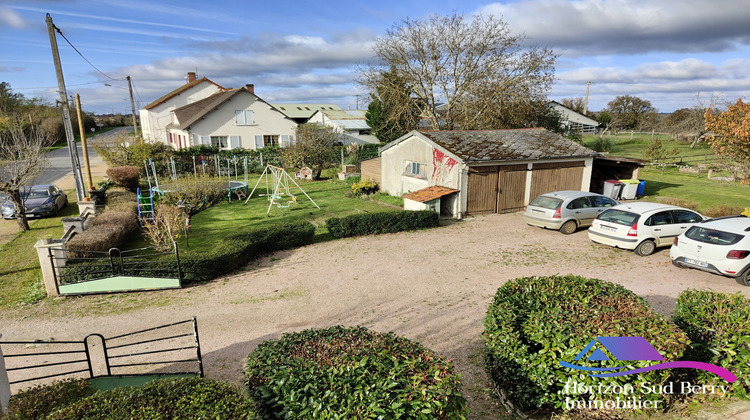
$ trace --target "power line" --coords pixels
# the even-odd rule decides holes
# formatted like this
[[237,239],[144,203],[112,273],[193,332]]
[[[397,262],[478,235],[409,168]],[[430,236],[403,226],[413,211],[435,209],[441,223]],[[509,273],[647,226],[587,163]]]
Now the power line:
[[60,35],[79,55],[93,68],[98,72],[107,78],[111,80],[118,81],[123,81],[127,79],[125,78],[118,79],[110,76],[105,73],[98,68],[81,53],[65,36],[62,32],[61,29],[54,25],[53,26],[54,28]]

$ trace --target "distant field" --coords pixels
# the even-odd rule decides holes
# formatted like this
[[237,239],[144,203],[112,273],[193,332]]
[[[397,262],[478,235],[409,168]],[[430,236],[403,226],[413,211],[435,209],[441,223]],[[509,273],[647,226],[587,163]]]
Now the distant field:
[[[709,164],[717,160],[715,154],[708,144],[703,142],[696,144],[691,150],[689,142],[676,141],[671,135],[657,134],[653,136],[649,134],[638,134],[622,133],[617,136],[604,135],[604,140],[610,144],[610,154],[617,156],[641,159],[646,159],[646,150],[654,139],[659,139],[668,152],[668,156],[663,162],[694,166],[700,164]],[[599,136],[586,136],[584,140],[584,145],[597,150],[596,146],[601,140]]]

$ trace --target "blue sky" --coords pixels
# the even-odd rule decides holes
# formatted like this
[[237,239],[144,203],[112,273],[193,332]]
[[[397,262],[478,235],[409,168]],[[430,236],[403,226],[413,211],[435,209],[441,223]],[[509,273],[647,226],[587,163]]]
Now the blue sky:
[[270,102],[323,102],[354,108],[360,94],[359,105],[362,109],[367,92],[356,83],[356,67],[373,61],[371,47],[375,39],[403,18],[418,19],[430,14],[473,13],[493,14],[502,17],[516,33],[526,34],[528,43],[549,47],[559,55],[555,82],[549,98],[584,97],[587,80],[592,82],[588,109],[601,110],[617,95],[633,95],[649,100],[662,112],[709,103],[714,98],[731,101],[750,95],[750,0],[526,0],[499,2],[476,1],[412,1],[408,0],[299,2],[295,1],[176,1],[116,0],[82,1],[0,0],[0,81],[9,82],[14,90],[29,97],[38,96],[53,101],[58,97],[45,19],[46,12],[69,40],[101,73],[92,67],[58,35],[62,63],[69,96],[80,93],[85,110],[98,113],[130,112],[125,76],[130,75],[141,107],[184,83],[187,71],[197,71],[198,77],[207,77],[225,87],[238,87],[253,82],[257,95]]

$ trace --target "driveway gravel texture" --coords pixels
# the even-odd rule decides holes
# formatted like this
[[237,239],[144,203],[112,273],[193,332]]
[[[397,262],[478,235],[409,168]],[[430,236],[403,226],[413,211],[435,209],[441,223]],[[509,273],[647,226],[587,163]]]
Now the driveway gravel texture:
[[206,377],[241,384],[244,359],[262,341],[279,338],[282,333],[338,325],[361,325],[380,332],[390,331],[416,341],[454,361],[463,379],[464,393],[470,403],[471,418],[497,418],[504,411],[490,395],[490,385],[483,368],[482,322],[497,287],[517,277],[574,274],[618,283],[642,296],[657,312],[669,317],[680,292],[691,287],[750,296],[750,290],[730,278],[672,266],[665,248],[648,257],[592,243],[584,229],[570,235],[525,225],[520,213],[479,216],[457,222],[447,221],[445,226],[436,229],[329,241],[271,255],[251,263],[238,273],[201,285],[178,290],[54,299],[0,313],[2,340],[31,340],[35,339],[78,340],[95,331],[108,337],[197,316]]

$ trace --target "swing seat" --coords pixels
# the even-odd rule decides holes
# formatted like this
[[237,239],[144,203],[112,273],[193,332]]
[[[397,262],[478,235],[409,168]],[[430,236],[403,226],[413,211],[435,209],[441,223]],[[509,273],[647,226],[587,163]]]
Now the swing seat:
[[278,204],[277,203],[277,207],[280,208],[288,208],[291,206],[288,204],[284,205]]

